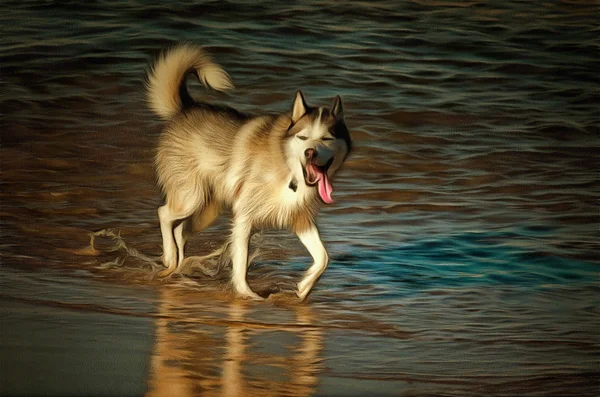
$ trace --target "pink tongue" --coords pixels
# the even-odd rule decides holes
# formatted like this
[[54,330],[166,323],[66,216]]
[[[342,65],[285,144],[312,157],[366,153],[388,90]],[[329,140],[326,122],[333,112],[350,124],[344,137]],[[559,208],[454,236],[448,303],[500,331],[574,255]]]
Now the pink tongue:
[[320,177],[318,181],[318,188],[319,194],[321,198],[326,204],[330,204],[334,202],[331,196],[333,189],[329,181],[327,174],[319,171],[316,171],[319,173]]

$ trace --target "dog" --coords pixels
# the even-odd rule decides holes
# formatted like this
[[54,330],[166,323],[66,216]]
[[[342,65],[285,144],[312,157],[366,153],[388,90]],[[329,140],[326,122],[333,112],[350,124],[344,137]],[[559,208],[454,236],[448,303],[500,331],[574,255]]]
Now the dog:
[[254,232],[267,228],[286,229],[295,233],[314,260],[297,286],[296,295],[303,301],[328,265],[328,257],[315,222],[321,203],[333,203],[331,180],[351,151],[352,141],[345,122],[341,98],[337,95],[329,107],[309,107],[300,89],[296,92],[290,111],[283,114],[255,116],[243,113],[233,108],[194,100],[188,92],[185,80],[189,74],[196,75],[203,87],[226,92],[234,87],[229,76],[199,45],[180,44],[160,54],[147,75],[147,92],[149,108],[167,123],[159,139],[155,160],[157,182],[165,198],[165,204],[158,209],[163,248],[162,260],[165,267],[160,276],[169,276],[182,264],[188,231],[200,231],[212,224],[222,210],[228,208],[232,211],[233,223],[227,250],[232,265],[231,282],[236,295],[244,298],[263,299],[248,286],[247,275],[249,240]]

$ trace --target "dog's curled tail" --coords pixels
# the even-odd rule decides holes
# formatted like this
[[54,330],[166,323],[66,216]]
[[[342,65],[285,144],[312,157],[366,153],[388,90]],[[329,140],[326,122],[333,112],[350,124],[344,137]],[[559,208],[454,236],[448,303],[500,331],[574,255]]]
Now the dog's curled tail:
[[195,74],[204,86],[219,91],[224,91],[234,87],[229,76],[218,64],[214,63],[201,47],[190,44],[181,44],[161,53],[149,72],[146,85],[147,91],[147,98],[150,108],[160,117],[167,120],[180,112],[185,105],[194,102],[186,89],[186,78],[189,73]]

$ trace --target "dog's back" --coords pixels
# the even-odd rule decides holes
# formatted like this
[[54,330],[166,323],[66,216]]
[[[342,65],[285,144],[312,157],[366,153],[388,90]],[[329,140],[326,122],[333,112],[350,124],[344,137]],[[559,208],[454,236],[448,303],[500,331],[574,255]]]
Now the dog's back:
[[155,159],[155,163],[158,183],[165,195],[169,197],[177,195],[179,191],[202,194],[202,190],[210,189],[215,193],[214,186],[217,182],[225,180],[235,138],[244,120],[229,119],[220,113],[200,108],[191,108],[175,116],[169,121],[160,138]]

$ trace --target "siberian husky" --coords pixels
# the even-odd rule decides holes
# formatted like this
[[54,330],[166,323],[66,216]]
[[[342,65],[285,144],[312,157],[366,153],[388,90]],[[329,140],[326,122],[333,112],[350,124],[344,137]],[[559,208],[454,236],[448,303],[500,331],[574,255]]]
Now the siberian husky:
[[297,296],[304,301],[328,264],[328,256],[314,221],[321,203],[333,203],[331,179],[350,153],[352,142],[344,120],[341,98],[336,96],[330,107],[309,107],[301,91],[297,91],[290,111],[281,115],[251,116],[229,107],[194,101],[186,88],[187,74],[194,74],[205,87],[224,92],[233,88],[229,75],[207,55],[201,47],[189,44],[181,44],[160,55],[148,75],[147,88],[149,107],[167,123],[159,141],[155,162],[158,183],[165,197],[165,204],[158,209],[163,245],[162,260],[166,268],[159,275],[166,276],[177,270],[184,258],[184,249],[188,230],[199,231],[209,226],[223,208],[231,208],[233,216],[233,226],[226,253],[232,262],[232,285],[237,295],[248,298],[261,299],[249,286],[246,279],[248,260],[249,239],[256,230],[268,228],[288,229],[294,232],[315,261],[297,285]]

